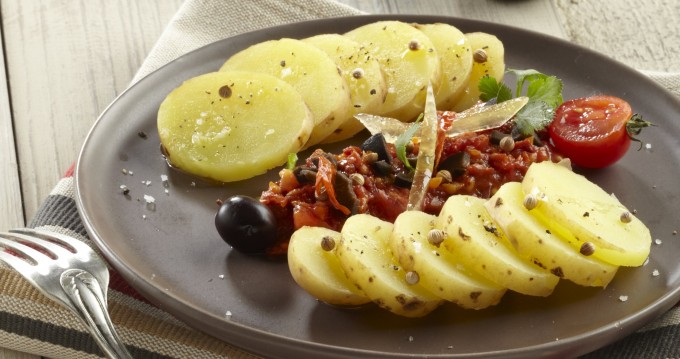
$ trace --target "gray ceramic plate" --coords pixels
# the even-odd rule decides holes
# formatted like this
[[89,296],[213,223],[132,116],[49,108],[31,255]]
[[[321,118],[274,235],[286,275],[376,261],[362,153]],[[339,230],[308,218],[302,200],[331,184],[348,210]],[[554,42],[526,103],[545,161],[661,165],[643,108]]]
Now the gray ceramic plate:
[[[190,77],[218,69],[227,57],[253,43],[284,37],[301,38],[320,33],[341,32],[386,16],[366,16],[314,21],[267,29],[216,42],[182,57],[155,72],[122,94],[99,118],[86,141],[77,164],[77,201],[89,234],[115,268],[145,297],[190,325],[226,341],[264,356],[294,358],[369,357],[553,357],[574,356],[596,349],[625,336],[671,307],[680,297],[679,239],[672,234],[678,228],[680,160],[680,103],[668,93],[637,72],[599,54],[550,37],[505,26],[446,17],[394,16],[388,18],[408,21],[452,23],[464,32],[483,31],[495,34],[505,43],[507,64],[513,68],[535,68],[564,79],[566,98],[602,93],[624,97],[639,112],[658,125],[642,135],[652,148],[631,151],[623,160],[610,168],[586,174],[634,210],[663,244],[654,244],[648,265],[638,269],[622,269],[606,290],[581,288],[564,281],[549,298],[535,298],[509,293],[497,307],[479,311],[466,311],[449,304],[423,319],[403,319],[371,306],[354,310],[343,310],[318,303],[294,284],[284,263],[244,256],[231,250],[221,241],[213,225],[216,199],[239,193],[257,196],[277,172],[224,187],[209,186],[169,169],[161,156],[155,128],[156,110],[167,93]],[[156,198],[155,210],[149,209],[142,200],[145,194]],[[163,173],[170,177],[167,195],[160,180]],[[122,196],[118,186],[125,184],[130,188],[130,197]],[[138,136],[139,130],[150,135],[145,140]],[[121,169],[133,171],[134,175],[122,175]]]

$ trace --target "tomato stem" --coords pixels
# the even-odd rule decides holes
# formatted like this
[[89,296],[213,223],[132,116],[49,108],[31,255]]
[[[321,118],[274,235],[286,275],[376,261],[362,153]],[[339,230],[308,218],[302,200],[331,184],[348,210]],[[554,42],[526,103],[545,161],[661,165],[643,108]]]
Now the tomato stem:
[[653,123],[643,120],[642,116],[636,113],[632,115],[630,119],[627,121],[626,126],[627,135],[631,140],[640,144],[640,146],[638,150],[642,149],[643,142],[635,137],[641,133],[642,129],[646,127],[655,126]]

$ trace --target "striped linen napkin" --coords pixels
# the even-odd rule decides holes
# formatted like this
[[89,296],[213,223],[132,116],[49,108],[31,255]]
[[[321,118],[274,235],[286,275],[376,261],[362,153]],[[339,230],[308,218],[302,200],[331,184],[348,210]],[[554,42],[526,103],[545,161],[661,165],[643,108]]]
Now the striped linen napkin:
[[[245,1],[187,0],[172,20],[134,78],[135,82],[159,67],[187,52],[220,39],[241,33],[275,25],[326,17],[356,15],[362,12],[328,0],[263,0]],[[84,327],[72,313],[43,296],[18,274],[0,263],[0,344],[4,347],[52,358],[80,359],[103,357],[102,353]],[[118,332],[135,358],[257,358],[252,355],[193,329],[148,302],[126,283],[119,274],[112,270],[109,297],[109,310]],[[680,310],[674,308],[660,318],[623,340],[586,356],[588,358],[609,358],[680,357]],[[73,168],[71,168],[45,201],[29,225],[74,236],[93,246],[79,217],[74,198]],[[648,72],[649,76],[680,96],[680,75]]]

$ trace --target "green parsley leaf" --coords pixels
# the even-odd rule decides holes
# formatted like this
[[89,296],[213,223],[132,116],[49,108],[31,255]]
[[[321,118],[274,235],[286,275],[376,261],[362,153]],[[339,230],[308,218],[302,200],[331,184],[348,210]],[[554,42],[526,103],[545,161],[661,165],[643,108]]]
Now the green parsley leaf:
[[485,102],[489,101],[495,98],[497,103],[500,103],[507,100],[512,98],[512,93],[509,87],[503,83],[498,81],[494,78],[487,75],[481,78],[479,82],[478,87],[480,91],[480,99]]
[[562,93],[563,85],[562,81],[556,77],[544,74],[533,69],[522,70],[510,69],[507,71],[516,75],[517,81],[515,96],[521,96],[526,84],[526,96],[529,97],[529,101],[525,107],[517,114],[516,121],[518,128],[524,135],[531,135],[536,131],[544,130],[551,122],[554,115],[554,111],[563,101]]
[[[529,136],[546,128],[553,121],[554,111],[563,101],[562,93],[563,85],[562,81],[556,77],[547,75],[533,69],[520,70],[516,69],[508,69],[507,72],[514,74],[517,78],[514,96],[519,98],[525,91],[529,101],[517,114],[515,118],[516,125],[522,134]],[[486,76],[479,81],[480,99],[485,102],[495,98],[498,104],[513,97],[512,92],[508,86],[492,77]]]
[[395,148],[397,157],[404,163],[405,167],[411,171],[414,169],[410,164],[406,156],[406,146],[411,140],[420,127],[423,116],[422,113],[415,122],[395,140]]
[[549,105],[542,101],[530,101],[515,115],[515,124],[522,135],[528,136],[533,135],[535,131],[544,129],[553,121],[553,110]]
[[562,93],[562,81],[553,76],[548,76],[548,77],[537,79],[529,84],[527,91],[527,96],[534,101],[543,101],[550,107],[554,109],[563,102]]

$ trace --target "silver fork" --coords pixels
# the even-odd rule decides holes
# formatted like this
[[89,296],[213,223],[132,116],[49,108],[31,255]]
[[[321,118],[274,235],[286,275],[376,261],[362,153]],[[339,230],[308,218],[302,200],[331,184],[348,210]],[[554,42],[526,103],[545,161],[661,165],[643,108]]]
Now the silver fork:
[[87,244],[62,234],[30,229],[14,229],[6,233],[0,233],[0,259],[15,269],[46,296],[74,312],[86,324],[87,328],[107,357],[114,359],[119,358],[132,358],[120,339],[113,326],[108,313],[107,296],[109,280],[109,272],[103,261]]

